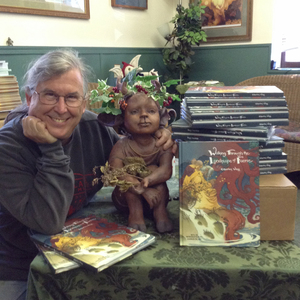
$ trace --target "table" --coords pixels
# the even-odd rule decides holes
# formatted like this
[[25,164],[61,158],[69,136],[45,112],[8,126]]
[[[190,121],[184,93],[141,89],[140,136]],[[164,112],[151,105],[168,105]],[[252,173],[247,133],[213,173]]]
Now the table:
[[[299,241],[262,241],[260,247],[256,248],[190,247],[179,247],[179,202],[172,200],[168,206],[171,218],[174,222],[175,228],[172,233],[160,234],[155,231],[151,220],[147,220],[148,232],[154,234],[157,239],[156,243],[126,259],[97,274],[82,268],[54,275],[40,254],[32,262],[30,272],[27,299],[57,300],[64,299],[113,300],[145,300],[164,299],[173,300],[177,299],[190,300],[218,299],[222,300],[249,299],[253,300],[296,299],[300,299],[300,256]],[[87,215],[94,213],[120,223],[126,223],[126,217],[116,212],[110,200],[110,194],[106,194],[88,205],[83,212]]]

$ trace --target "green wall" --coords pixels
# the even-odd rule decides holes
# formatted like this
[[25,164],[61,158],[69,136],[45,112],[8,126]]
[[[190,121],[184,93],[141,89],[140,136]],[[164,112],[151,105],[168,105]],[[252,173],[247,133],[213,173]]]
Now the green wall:
[[[270,70],[270,66],[271,44],[261,44],[251,45],[217,46],[202,46],[199,48],[195,48],[195,54],[192,58],[194,62],[188,81],[211,80],[218,80],[223,82],[227,85],[233,85],[244,80],[252,77],[266,75],[271,73],[279,74],[284,72]],[[115,83],[114,74],[108,71],[116,64],[122,65],[122,61],[129,63],[134,56],[141,54],[139,64],[146,71],[150,71],[153,67],[162,77],[161,82],[170,77],[178,77],[169,73],[162,60],[161,48],[117,48],[95,47],[74,47],[92,68],[94,72],[89,81],[94,82],[98,79],[104,79],[108,78],[108,83],[112,85]],[[8,62],[11,70],[10,74],[15,75],[19,81],[19,85],[22,86],[22,78],[30,61],[50,50],[57,49],[57,47],[34,47],[2,46],[0,49],[0,60],[4,60]]]

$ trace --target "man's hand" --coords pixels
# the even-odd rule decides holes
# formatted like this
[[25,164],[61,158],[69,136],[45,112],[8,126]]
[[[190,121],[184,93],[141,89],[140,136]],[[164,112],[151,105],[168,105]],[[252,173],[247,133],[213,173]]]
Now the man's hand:
[[172,140],[172,136],[171,132],[167,129],[165,128],[161,128],[163,129],[158,129],[155,133],[156,139],[157,137],[156,146],[158,147],[163,146],[163,149],[166,150],[172,147],[172,152],[175,156],[177,152],[177,144]]
[[57,138],[53,137],[48,131],[44,122],[37,118],[32,116],[27,116],[22,119],[23,131],[24,135],[28,138],[32,140],[37,143],[45,144],[49,144],[53,143],[57,141]]

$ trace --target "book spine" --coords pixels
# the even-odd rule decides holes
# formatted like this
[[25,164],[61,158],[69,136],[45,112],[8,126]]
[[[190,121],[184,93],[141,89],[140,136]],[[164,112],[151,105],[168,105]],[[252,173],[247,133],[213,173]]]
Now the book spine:
[[267,141],[263,144],[262,145],[264,149],[266,149],[281,148],[283,148],[285,145],[284,141],[279,141],[275,143],[271,143],[268,141]]
[[[230,128],[245,127],[262,126],[266,127],[278,125],[276,126],[284,126],[289,124],[289,123],[288,119],[276,119],[264,120],[260,120],[252,119],[254,120],[234,121],[228,121],[218,122],[214,120],[212,121],[199,121],[197,120],[192,122],[192,126],[196,128],[198,127],[205,128]],[[187,122],[189,122],[190,123],[188,119]]]
[[229,93],[231,92],[222,93],[216,92],[218,93],[210,92],[206,92],[204,93],[198,92],[189,91],[185,93],[185,97],[194,97],[205,98],[209,97],[220,98],[225,98],[223,97],[230,98],[279,98],[284,97],[284,93],[282,92],[276,92],[258,93],[252,92],[254,93],[248,92],[249,93],[241,92],[237,92]]
[[200,136],[188,135],[186,136],[173,134],[172,137],[174,140],[189,141],[227,141],[231,139],[225,138],[221,138],[204,136]]
[[283,152],[282,154],[278,155],[268,155],[260,154],[259,159],[259,161],[266,161],[278,159],[287,159],[287,154]]
[[195,128],[189,128],[177,127],[173,128],[172,126],[172,132],[176,133],[180,132],[185,133],[195,133],[216,134],[230,135],[241,136],[249,136],[264,137],[268,137],[269,135],[269,130],[266,128],[262,129],[256,128],[258,127],[253,127],[251,131],[249,129],[245,130],[237,128],[235,129],[227,128],[229,129],[215,129]]
[[259,167],[262,168],[279,167],[286,167],[287,165],[287,161],[285,160],[274,162],[270,161],[271,162],[265,162],[265,161],[263,162],[259,160]]
[[285,174],[287,172],[287,168],[285,167],[276,167],[272,168],[261,168],[260,171],[260,175],[264,175],[281,174]]
[[186,99],[185,102],[188,108],[189,107],[193,107],[212,106],[220,108],[224,107],[246,107],[244,106],[251,107],[264,107],[279,106],[286,107],[287,103],[285,99],[281,99],[277,101],[276,100],[264,101],[256,101],[258,100],[252,101],[247,100],[243,101],[229,101],[225,99],[219,99],[212,101],[201,101],[198,99],[190,100],[192,99]]
[[284,111],[288,111],[288,107],[286,106],[278,106],[258,107],[252,107],[248,106],[238,107],[223,107],[199,106],[189,106],[189,107],[183,103],[181,106],[181,109],[185,110],[191,113],[218,113],[239,112],[262,112],[279,111],[277,110]]
[[[233,136],[229,136],[223,135],[225,136],[218,135],[214,135],[196,134],[172,133],[173,140],[174,139],[186,141],[193,141],[191,140],[200,141],[248,141],[258,141],[258,139],[254,137],[247,137]],[[262,146],[265,141],[259,140],[259,145]]]
[[276,149],[278,148],[273,148],[275,149],[259,149],[260,156],[261,155],[265,156],[269,156],[280,155],[282,153],[282,149],[280,148]]
[[[190,115],[191,120],[202,120],[211,119],[219,121],[224,120],[235,120],[256,119],[269,119],[284,118],[288,118],[290,113],[286,112],[269,112],[267,113],[238,113],[234,114],[230,113],[218,114],[220,113],[208,114],[203,113],[199,114],[194,114],[194,113]],[[189,117],[187,113],[182,111],[186,116],[187,117]]]

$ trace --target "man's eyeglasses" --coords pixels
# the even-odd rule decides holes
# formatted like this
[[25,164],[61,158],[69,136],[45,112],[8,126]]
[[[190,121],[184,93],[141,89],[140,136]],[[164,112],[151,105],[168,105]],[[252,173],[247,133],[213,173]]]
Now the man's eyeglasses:
[[39,96],[39,101],[44,104],[48,105],[52,105],[56,104],[59,100],[60,97],[63,97],[65,102],[68,107],[78,107],[83,103],[84,97],[77,94],[71,94],[64,96],[57,95],[56,93],[49,91],[38,93],[37,91],[33,91]]

